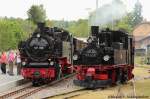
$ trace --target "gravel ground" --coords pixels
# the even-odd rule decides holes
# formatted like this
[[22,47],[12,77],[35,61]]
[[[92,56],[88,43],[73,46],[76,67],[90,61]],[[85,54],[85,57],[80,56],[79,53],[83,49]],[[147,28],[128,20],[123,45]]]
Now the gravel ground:
[[82,89],[83,88],[74,85],[73,82],[74,77],[72,78],[70,78],[62,81],[54,85],[50,86],[45,89],[44,89],[37,93],[32,95],[33,96],[31,96],[26,99],[38,99],[45,98],[45,97],[57,95],[69,92]]

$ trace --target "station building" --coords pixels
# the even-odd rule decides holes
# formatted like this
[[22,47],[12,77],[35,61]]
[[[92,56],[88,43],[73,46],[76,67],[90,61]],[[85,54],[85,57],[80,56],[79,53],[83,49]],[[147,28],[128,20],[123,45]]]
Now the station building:
[[150,44],[150,22],[146,22],[142,23],[136,26],[133,30],[133,32],[132,32],[135,37],[135,48],[137,49],[146,48],[148,44],[149,46]]
[[139,24],[136,26],[135,27],[133,30],[133,32],[132,32],[135,37],[135,55],[141,56],[145,56],[147,52],[147,46],[150,45],[150,22],[144,22],[140,24]]

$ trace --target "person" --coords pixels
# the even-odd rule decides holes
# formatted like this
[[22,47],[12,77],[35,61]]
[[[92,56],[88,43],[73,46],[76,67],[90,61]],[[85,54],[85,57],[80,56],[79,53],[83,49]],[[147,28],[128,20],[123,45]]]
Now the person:
[[14,75],[13,71],[13,67],[15,58],[15,55],[13,51],[11,50],[8,55],[8,59],[9,69],[8,74],[12,76],[13,75]]
[[1,59],[0,57],[1,64],[1,68],[2,74],[6,74],[6,68],[7,60],[7,56],[5,52],[2,52]]
[[17,75],[20,75],[21,71],[21,59],[19,51],[17,51],[16,55],[16,59],[17,71]]
[[1,51],[0,53],[0,68],[1,66]]

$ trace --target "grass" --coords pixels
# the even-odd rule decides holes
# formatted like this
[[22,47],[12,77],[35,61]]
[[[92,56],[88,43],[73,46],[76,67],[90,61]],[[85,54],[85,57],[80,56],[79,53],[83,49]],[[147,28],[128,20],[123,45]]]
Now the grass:
[[150,65],[147,65],[146,62],[145,56],[141,57],[142,56],[135,56],[135,66],[146,68],[149,68],[150,70]]
[[135,87],[136,85],[136,91],[137,95],[141,95],[140,96],[144,95],[145,96],[149,96],[149,98],[146,99],[150,99],[150,83],[150,79],[146,79],[148,80],[144,80],[136,82]]
[[141,57],[143,56],[135,56],[135,60],[134,60],[136,64],[141,65],[147,64],[146,63],[146,57],[145,56]]
[[142,76],[146,77],[144,76],[150,76],[150,73],[148,72],[149,68],[137,67],[135,67],[133,71],[133,74],[136,76],[144,77]]

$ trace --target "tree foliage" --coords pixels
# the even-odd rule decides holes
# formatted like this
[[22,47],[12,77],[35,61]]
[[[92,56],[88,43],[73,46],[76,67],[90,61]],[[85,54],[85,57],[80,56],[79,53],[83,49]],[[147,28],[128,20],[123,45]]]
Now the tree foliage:
[[57,27],[63,28],[67,30],[73,34],[74,36],[79,37],[87,37],[89,35],[89,31],[88,20],[86,19],[80,19],[76,21],[66,21],[62,20],[58,21],[54,20],[49,21],[51,20],[46,21],[48,26]]
[[39,22],[45,22],[46,18],[46,12],[44,8],[43,9],[43,5],[37,6],[39,5],[32,5],[30,9],[29,9],[27,13],[28,15],[29,20],[32,20],[35,24]]
[[[139,24],[143,21],[143,17],[141,13],[142,13],[142,6],[139,1],[135,4],[134,10],[133,8],[133,11],[127,13],[126,16],[125,16],[119,20],[115,20],[113,26],[114,29],[124,29],[131,34],[134,27]],[[112,24],[110,23],[105,26],[103,27],[107,27],[112,28]]]
[[69,23],[69,25],[68,30],[72,33],[73,33],[74,36],[81,37],[85,37],[89,36],[88,25],[88,20],[85,20],[81,19],[76,22]]
[[131,33],[133,28],[132,29],[132,25],[130,23],[130,16],[129,18],[130,13],[128,13],[128,14],[116,23],[115,27],[118,29],[124,29],[128,32]]
[[142,22],[143,21],[142,10],[142,6],[140,2],[138,0],[137,3],[136,3],[133,11],[130,15],[129,18],[130,16],[130,20],[131,22],[130,23],[132,27],[133,27]]
[[20,19],[8,18],[1,18],[0,21],[0,51],[3,50],[8,50],[10,48],[14,49],[17,48],[18,42],[22,40],[27,38],[29,35],[29,33],[31,33],[35,27],[33,24],[34,23],[29,23],[29,21]]

